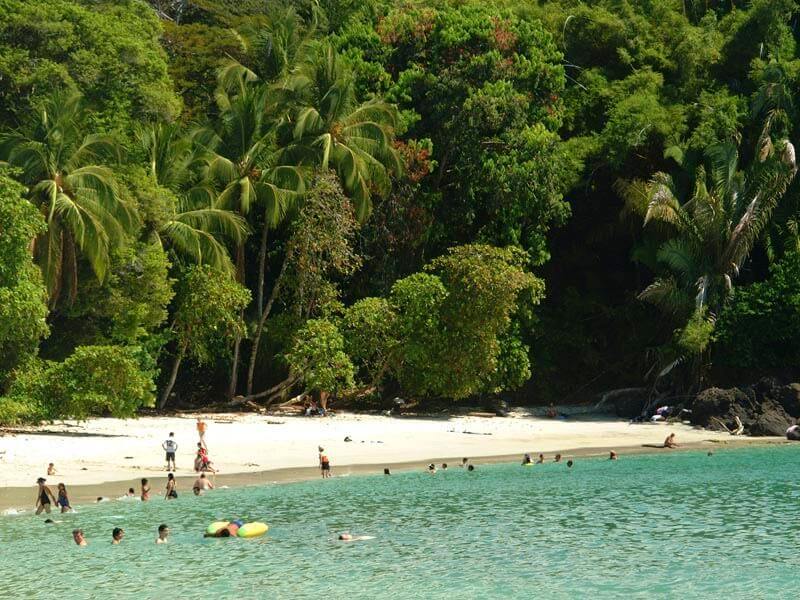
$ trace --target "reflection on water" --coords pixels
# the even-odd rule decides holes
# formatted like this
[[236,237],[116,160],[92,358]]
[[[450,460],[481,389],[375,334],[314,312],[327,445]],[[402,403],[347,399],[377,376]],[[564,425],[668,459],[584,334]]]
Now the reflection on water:
[[[115,598],[197,597],[276,598],[320,597],[347,598],[593,598],[796,597],[796,568],[800,563],[800,469],[800,446],[720,451],[710,457],[704,452],[673,453],[621,458],[617,461],[579,459],[571,471],[562,463],[523,468],[518,465],[479,466],[472,474],[456,467],[430,475],[422,471],[217,491],[199,498],[183,492],[177,501],[115,502],[78,507],[78,513],[51,516],[61,522],[50,526],[30,513],[0,517],[0,598],[22,597]],[[236,517],[270,523],[268,536],[257,539],[202,539],[202,533],[211,521]],[[166,522],[172,530],[171,544],[156,547],[157,526]],[[376,537],[364,542],[340,543],[335,538],[342,531]],[[81,526],[91,546],[81,549],[72,544],[70,531]],[[111,530],[117,525],[127,530],[121,546],[111,546]]]

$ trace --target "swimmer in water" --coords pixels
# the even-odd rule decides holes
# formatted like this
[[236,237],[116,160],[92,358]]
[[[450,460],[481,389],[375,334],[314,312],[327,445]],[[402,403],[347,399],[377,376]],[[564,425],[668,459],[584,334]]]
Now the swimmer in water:
[[56,503],[57,506],[60,506],[61,513],[64,513],[73,510],[70,504],[65,486],[63,483],[59,483],[57,487],[58,493],[58,497]]
[[469,458],[463,458],[460,466],[462,467],[462,468],[467,466]]
[[391,475],[390,469],[388,468],[384,468],[384,475]]
[[553,462],[560,463],[562,459],[562,455],[560,454],[556,454]]
[[442,463],[441,468],[441,470],[447,470],[448,467],[447,463]]
[[618,458],[618,456],[616,452],[614,451],[610,451],[609,460],[617,460]]
[[134,488],[130,487],[125,495],[125,496],[130,497],[135,497],[136,495]]
[[239,519],[232,521],[226,526],[219,529],[213,533],[205,533],[203,537],[212,537],[219,538],[236,537],[239,528],[243,525],[243,521]]
[[568,460],[566,464],[568,468],[572,468],[574,463],[573,462],[572,460]]
[[178,496],[176,489],[176,481],[174,477],[173,473],[168,473],[168,479],[166,489],[165,499],[167,500],[176,499]]
[[88,544],[87,540],[85,539],[84,534],[82,529],[76,529],[72,531],[73,539],[78,546],[87,546]]
[[522,465],[523,464],[524,465],[533,464],[532,458],[530,454],[529,453],[525,453],[523,457]]
[[211,481],[207,479],[205,473],[201,473],[197,480],[194,482],[193,487],[202,491],[214,489],[214,485]]
[[471,472],[475,470],[475,468],[472,464],[468,465],[467,470]]
[[540,453],[536,462],[536,464],[544,464],[544,455]]
[[436,473],[436,468],[434,464],[432,463],[428,465],[428,472],[433,475],[434,474]]
[[345,532],[338,536],[338,540],[346,542],[359,541],[374,539],[374,536],[355,536],[349,533]]
[[142,477],[141,482],[141,497],[140,495],[142,501],[148,501],[150,498],[150,488],[148,479]]
[[157,544],[164,544],[168,543],[168,539],[170,532],[169,527],[165,524],[161,524],[158,528],[158,536],[155,542]]
[[112,532],[112,545],[119,545],[124,537],[124,529],[117,527],[115,527]]

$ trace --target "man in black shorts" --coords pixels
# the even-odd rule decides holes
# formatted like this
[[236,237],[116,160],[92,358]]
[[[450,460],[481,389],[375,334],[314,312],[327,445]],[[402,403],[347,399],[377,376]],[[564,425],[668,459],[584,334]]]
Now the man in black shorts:
[[[168,439],[163,442],[162,447],[166,453],[166,461],[167,465],[166,467],[168,471],[171,470],[176,470],[175,460],[175,456],[178,446],[174,439],[174,432],[170,432]],[[170,463],[173,467],[170,469]]]

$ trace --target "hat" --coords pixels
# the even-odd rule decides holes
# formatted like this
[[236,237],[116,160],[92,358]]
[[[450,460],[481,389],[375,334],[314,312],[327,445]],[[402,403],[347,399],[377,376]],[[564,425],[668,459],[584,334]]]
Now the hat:
[[46,479],[44,477],[40,477],[37,479],[37,483],[42,483],[46,482]]

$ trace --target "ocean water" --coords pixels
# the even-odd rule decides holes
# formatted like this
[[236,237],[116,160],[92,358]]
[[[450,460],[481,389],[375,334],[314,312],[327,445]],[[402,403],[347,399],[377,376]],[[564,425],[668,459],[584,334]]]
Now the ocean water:
[[[184,490],[176,501],[114,502],[78,507],[77,513],[54,516],[63,522],[51,525],[30,514],[0,517],[0,598],[564,598],[797,598],[800,561],[800,445],[783,447],[694,452],[668,452],[622,458],[618,461],[579,458],[571,471],[562,463],[525,467],[515,464],[478,466],[474,473],[452,467],[433,476],[421,471],[222,490],[198,498]],[[269,522],[269,534],[259,539],[202,539],[207,523],[232,517]],[[170,545],[155,546],[156,528],[162,521],[172,528]],[[84,549],[73,545],[70,531],[81,526],[91,544]],[[335,540],[340,531],[373,536],[372,540],[344,543]],[[111,529],[119,525],[127,531],[121,546],[111,546]]]

